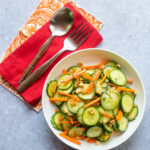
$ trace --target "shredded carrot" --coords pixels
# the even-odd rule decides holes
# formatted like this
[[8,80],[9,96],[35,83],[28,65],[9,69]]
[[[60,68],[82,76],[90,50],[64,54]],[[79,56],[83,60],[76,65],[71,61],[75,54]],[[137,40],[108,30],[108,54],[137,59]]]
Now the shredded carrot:
[[98,98],[94,100],[93,100],[85,105],[84,104],[84,108],[86,108],[98,102],[99,100],[100,102],[100,97]]
[[88,87],[86,92],[89,93],[91,93],[92,92],[94,87],[94,83],[92,82],[90,82],[89,87]]
[[120,87],[116,88],[121,91],[125,91],[129,92],[136,93],[136,91],[132,89]]
[[67,72],[64,68],[63,73],[63,74],[67,74]]
[[106,59],[106,60],[99,64],[99,68],[100,67],[106,64],[109,60],[110,59]]
[[96,142],[96,139],[91,139],[87,142],[89,143],[93,143]]
[[122,110],[119,110],[117,115],[116,118],[117,121],[121,120],[123,114]]
[[85,73],[84,71],[82,74],[83,77],[89,80],[92,80],[92,77],[86,74]]
[[78,87],[78,86],[80,82],[79,77],[76,78],[77,80],[74,86],[74,87]]
[[58,91],[59,94],[64,95],[68,97],[74,98],[74,96],[70,94],[65,93],[61,91]]
[[117,132],[117,131],[113,131],[112,134],[118,133]]
[[50,101],[67,101],[67,98],[49,98]]
[[71,127],[76,127],[80,126],[80,123],[78,123],[74,125]]
[[67,130],[66,128],[65,132],[64,130],[62,134],[66,135],[70,129],[69,127]]
[[59,117],[58,120],[61,121],[64,119],[61,117]]
[[128,78],[127,81],[128,83],[132,84],[133,82],[133,80]]
[[95,74],[92,80],[95,82],[93,83],[96,83],[100,75],[101,71],[99,69]]
[[73,124],[74,124],[74,122],[71,116],[69,116],[70,123]]
[[100,82],[100,84],[102,84],[108,75],[110,71],[109,68],[106,72],[106,73]]
[[71,122],[69,121],[59,121],[56,123],[68,124]]
[[55,109],[54,112],[58,112],[58,109]]
[[81,68],[82,70],[83,68],[83,63],[79,62],[81,63],[78,63],[78,64]]
[[87,129],[83,127],[81,128],[83,132]]
[[73,121],[73,124],[80,123],[77,121]]
[[90,137],[85,137],[85,141],[87,141],[91,139]]
[[109,118],[113,119],[114,117],[103,112],[100,112],[101,114]]
[[105,140],[107,140],[108,139],[110,135],[106,135]]
[[55,86],[54,85],[53,93],[55,93],[57,88],[57,82]]
[[79,140],[84,138],[84,136],[79,136],[74,138],[75,140]]
[[118,86],[114,84],[110,83],[109,84],[109,85],[114,86],[116,88],[118,88]]
[[83,74],[84,71],[85,73],[85,70],[81,70],[76,72],[73,74],[73,77],[77,77]]
[[81,142],[78,141],[73,138],[70,137],[64,134],[60,133],[58,134],[67,140],[69,140],[69,141],[78,145],[81,145]]

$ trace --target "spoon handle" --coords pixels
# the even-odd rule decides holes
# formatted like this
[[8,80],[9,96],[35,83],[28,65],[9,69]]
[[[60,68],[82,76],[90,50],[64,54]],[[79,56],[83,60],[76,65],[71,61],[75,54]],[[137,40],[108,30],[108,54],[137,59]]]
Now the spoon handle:
[[54,37],[52,34],[48,39],[40,48],[38,52],[32,61],[24,71],[21,78],[19,82],[20,85],[23,81],[24,80],[30,75],[33,69],[39,60],[44,54],[48,48],[50,44]]
[[23,81],[17,89],[19,93],[21,93],[25,90],[31,85],[38,79],[39,79],[39,78],[49,67],[56,59],[57,58],[59,57],[57,56],[61,56],[59,55],[67,49],[64,48],[62,49],[58,52],[58,53],[48,60],[42,65],[37,69],[27,78]]

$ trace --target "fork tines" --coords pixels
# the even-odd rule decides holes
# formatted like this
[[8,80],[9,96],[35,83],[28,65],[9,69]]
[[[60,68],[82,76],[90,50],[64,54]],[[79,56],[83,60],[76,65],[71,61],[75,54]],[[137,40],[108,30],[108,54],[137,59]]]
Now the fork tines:
[[70,35],[70,36],[78,45],[79,46],[84,42],[92,30],[91,29],[88,31],[89,27],[90,28],[89,25],[85,24],[83,23],[85,22],[81,22],[81,23]]

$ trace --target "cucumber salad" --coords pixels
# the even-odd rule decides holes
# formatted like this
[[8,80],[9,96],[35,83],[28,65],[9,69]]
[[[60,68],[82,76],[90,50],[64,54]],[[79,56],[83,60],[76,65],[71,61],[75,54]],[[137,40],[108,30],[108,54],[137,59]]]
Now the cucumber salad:
[[61,76],[57,80],[53,80],[48,83],[46,91],[49,98],[51,104],[56,105],[55,111],[51,118],[51,123],[54,128],[61,131],[59,135],[68,140],[76,144],[81,145],[80,140],[85,140],[89,143],[94,143],[99,144],[99,143],[108,141],[113,134],[118,133],[122,133],[126,131],[128,127],[128,123],[136,118],[138,111],[138,106],[134,102],[136,94],[135,90],[128,87],[133,83],[132,79],[128,79],[125,74],[121,69],[120,65],[113,61],[108,59],[97,65],[91,66],[85,66],[81,63],[75,66],[72,66],[66,70],[64,70]]

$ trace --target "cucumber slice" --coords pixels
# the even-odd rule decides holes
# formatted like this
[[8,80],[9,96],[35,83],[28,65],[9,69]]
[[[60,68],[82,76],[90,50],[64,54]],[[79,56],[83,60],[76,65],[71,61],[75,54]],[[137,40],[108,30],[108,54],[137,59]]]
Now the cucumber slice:
[[100,136],[102,134],[103,130],[101,127],[97,126],[92,126],[94,127],[90,127],[86,132],[86,136],[91,138],[95,138]]
[[104,124],[109,122],[111,119],[101,114],[101,112],[107,114],[111,116],[113,116],[113,111],[111,110],[106,110],[101,106],[99,106],[98,109],[101,115],[101,117],[99,121],[99,122]]
[[111,82],[117,85],[121,86],[126,85],[127,80],[126,77],[125,73],[119,69],[115,69],[111,71],[109,75]]
[[72,80],[65,83],[61,83],[62,81],[67,79],[67,78],[71,76],[69,74],[65,74],[60,77],[59,78],[57,81],[58,88],[62,90],[64,90],[69,89],[72,85],[72,83],[73,85]]
[[134,104],[134,101],[131,95],[125,94],[127,95],[124,94],[121,99],[121,106],[122,108],[125,113],[129,113],[133,108]]
[[58,130],[62,130],[63,128],[62,129],[62,124],[57,122],[59,122],[59,120],[60,116],[63,120],[64,118],[64,117],[63,113],[59,112],[56,112],[54,115],[54,119],[53,117],[55,125],[57,126]]
[[72,116],[74,114],[72,113],[68,110],[67,103],[68,102],[64,102],[60,107],[60,111],[65,114],[71,115]]
[[82,119],[85,125],[90,126],[96,125],[100,119],[100,114],[98,110],[94,107],[90,107],[86,108],[83,112]]
[[68,132],[68,136],[72,138],[82,136],[84,132],[82,129],[82,127],[72,127]]
[[[122,96],[127,94],[131,96],[132,96],[133,101],[135,99],[135,95],[134,94],[130,92],[122,91],[121,96],[122,94]],[[127,86],[127,88],[128,88],[128,87]]]
[[74,101],[73,99],[69,99],[67,102],[67,106],[70,112],[71,111],[73,113],[77,113],[77,112],[79,108],[85,105],[85,102],[81,100],[82,101]]
[[[56,98],[64,98],[67,97],[58,93],[58,90],[57,90],[53,97]],[[59,101],[55,101],[55,103],[58,107],[59,106],[64,102]]]
[[89,83],[85,83],[84,82],[83,87],[78,87],[76,90],[76,94],[77,92],[78,97],[84,100],[89,100],[93,99],[93,98],[95,95],[95,87],[92,92],[88,94],[84,93],[82,93],[82,90],[86,91],[89,86]]
[[56,85],[57,85],[57,81],[55,80],[51,81],[50,81],[47,86],[46,90],[47,94],[49,97],[53,97],[54,93],[53,90]]
[[111,133],[112,132],[114,131],[113,127],[114,126],[110,127],[110,124],[103,124],[103,125],[105,129],[106,130]]
[[101,142],[105,142],[109,140],[111,136],[112,135],[108,132],[103,132],[100,137],[96,138]]
[[54,121],[54,114],[51,118],[51,124],[52,124],[54,128],[58,130],[58,129]]
[[138,113],[138,107],[136,106],[134,106],[131,112],[127,115],[127,119],[130,121],[134,120],[136,117]]
[[77,112],[77,119],[82,125],[83,123],[82,116],[84,109],[84,107],[80,107]]
[[100,83],[101,79],[98,79],[95,86],[96,86],[96,93],[100,94],[101,93],[105,91],[106,91],[106,90],[108,86],[107,82],[104,81],[101,85]]
[[87,69],[85,73],[88,75],[93,77],[94,75],[97,71],[97,69],[88,69],[88,71]]
[[73,66],[71,67],[67,70],[68,74],[72,74],[76,72],[81,70],[81,67],[77,66]]
[[119,105],[113,109],[114,116],[116,116],[118,113],[119,109]]
[[[71,127],[71,123],[62,123],[62,126],[63,130],[69,129]],[[63,122],[68,121],[69,121],[69,120],[65,118],[64,117]]]
[[104,109],[108,110],[112,110],[119,105],[121,95],[120,97],[120,94],[117,92],[115,92],[111,90],[108,91],[102,94],[101,99],[101,104]]
[[69,86],[69,89],[63,90],[59,89],[56,91],[59,91],[69,94],[73,91],[74,87],[73,83],[70,88]]
[[106,67],[111,66],[116,66],[118,64],[114,61],[108,61],[105,65]]
[[122,116],[121,120],[117,121],[118,131],[123,132],[125,132],[128,126],[128,119],[124,116]]

